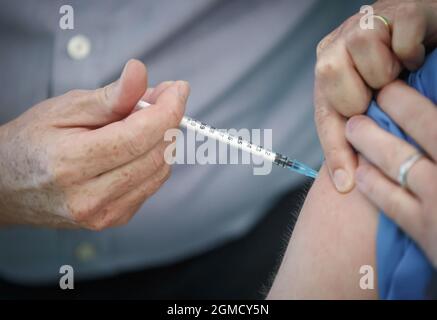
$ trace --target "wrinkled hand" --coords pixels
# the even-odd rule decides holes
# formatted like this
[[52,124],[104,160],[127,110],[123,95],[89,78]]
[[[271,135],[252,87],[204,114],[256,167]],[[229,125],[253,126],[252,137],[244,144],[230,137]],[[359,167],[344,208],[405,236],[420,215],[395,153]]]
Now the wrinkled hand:
[[416,152],[414,147],[377,126],[371,119],[365,116],[355,116],[348,121],[346,133],[349,141],[368,161],[360,158],[360,164],[356,172],[356,179],[359,190],[372,202],[386,214],[419,244],[432,262],[435,268],[437,265],[437,129],[437,107],[429,100],[412,88],[400,81],[396,81],[382,89],[377,98],[378,105],[408,134],[421,146],[428,156],[420,159],[412,166],[407,175],[407,181],[408,191],[396,183],[400,165]]
[[[0,127],[0,221],[4,224],[28,224],[53,227],[80,227],[97,230],[126,223],[135,213],[144,201],[159,189],[170,173],[170,167],[164,160],[164,151],[167,144],[163,138],[166,130],[178,126],[183,115],[189,91],[188,83],[181,81],[164,83],[153,90],[147,90],[147,73],[144,65],[140,61],[132,60],[127,63],[119,80],[103,88],[94,91],[76,90],[42,102],[33,107],[16,119]],[[137,102],[141,97],[153,105],[146,109],[132,112]]]
[[403,67],[413,71],[423,64],[425,53],[425,46],[431,46],[437,44],[437,1],[389,0],[376,2],[373,6],[375,15],[381,15],[387,18],[391,24],[391,30],[380,20],[374,19],[374,30],[360,29],[361,14],[357,14],[349,19],[320,42],[317,51],[317,58],[314,102],[315,106],[315,119],[319,136],[331,177],[338,191],[347,192],[354,188],[354,172],[356,165],[356,156],[345,137],[345,124],[348,117],[364,113],[367,108],[373,93],[372,89],[379,89],[397,78]]

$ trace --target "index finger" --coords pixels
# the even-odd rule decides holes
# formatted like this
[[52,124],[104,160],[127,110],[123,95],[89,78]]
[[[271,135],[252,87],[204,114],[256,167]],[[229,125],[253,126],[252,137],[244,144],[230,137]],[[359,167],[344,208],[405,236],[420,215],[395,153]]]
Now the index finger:
[[414,70],[422,65],[425,57],[425,46],[435,46],[437,43],[437,3],[429,2],[412,2],[401,4],[397,7],[393,23],[392,46],[395,53],[403,63],[409,70]]
[[185,106],[189,93],[189,86],[187,82],[183,81],[177,81],[169,87],[164,90],[161,95],[157,98],[156,103],[145,109],[140,110],[130,115],[124,119],[95,130],[79,133],[81,136],[75,138],[74,145],[71,149],[76,151],[69,157],[66,154],[66,159],[75,160],[76,168],[79,164],[82,176],[89,177],[93,177],[97,175],[129,162],[141,156],[151,149],[162,140],[167,129],[178,127],[185,110]]
[[353,26],[346,37],[346,43],[347,49],[354,64],[360,75],[369,86],[375,89],[379,89],[397,78],[401,70],[401,66],[397,58],[391,49],[391,42],[390,27],[386,25],[374,16],[374,28],[364,28],[358,23]]

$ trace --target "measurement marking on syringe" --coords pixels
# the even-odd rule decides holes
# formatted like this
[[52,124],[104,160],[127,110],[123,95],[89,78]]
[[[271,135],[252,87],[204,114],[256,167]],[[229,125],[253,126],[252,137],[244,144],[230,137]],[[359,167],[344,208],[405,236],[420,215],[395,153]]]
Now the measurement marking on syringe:
[[[231,144],[234,140],[238,141],[236,147],[241,150],[245,151],[249,151],[257,153],[259,155],[264,155],[269,157],[272,155],[272,151],[268,150],[261,146],[251,144],[251,142],[244,139],[241,136],[237,137],[231,134],[225,132],[225,130],[218,130],[214,127],[212,127],[202,122],[193,119],[186,116],[187,123],[194,131],[206,136],[212,136],[210,135],[216,136],[218,135],[221,139],[218,140],[228,140]],[[255,145],[255,149],[251,148]]]
[[[291,170],[312,178],[316,178],[318,173],[310,167],[294,159],[290,159],[280,154],[251,143],[250,141],[245,140],[241,137],[238,137],[236,144],[234,141],[235,137],[232,135],[223,131],[188,117],[184,116],[181,121],[180,126],[181,127],[189,129],[228,145],[233,146],[238,149],[248,152],[248,153],[257,155],[277,165]],[[142,100],[137,103],[137,108],[147,108],[150,104]],[[252,145],[256,147],[254,151]],[[198,124],[200,128],[197,128]]]

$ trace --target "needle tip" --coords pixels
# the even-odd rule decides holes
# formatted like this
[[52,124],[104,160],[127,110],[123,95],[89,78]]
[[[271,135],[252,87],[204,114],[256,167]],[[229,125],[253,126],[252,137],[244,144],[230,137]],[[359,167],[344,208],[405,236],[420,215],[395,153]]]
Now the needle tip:
[[301,174],[314,179],[317,178],[318,174],[318,172],[317,171],[302,163],[296,160],[293,160],[288,168],[293,171]]

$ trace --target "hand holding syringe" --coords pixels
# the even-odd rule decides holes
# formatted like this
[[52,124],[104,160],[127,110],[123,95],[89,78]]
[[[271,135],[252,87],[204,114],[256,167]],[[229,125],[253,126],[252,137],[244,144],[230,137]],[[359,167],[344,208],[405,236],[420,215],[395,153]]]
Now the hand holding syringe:
[[[240,137],[236,137],[226,132],[221,131],[213,127],[188,117],[184,116],[181,121],[180,127],[188,129],[223,143],[257,156],[259,156],[266,160],[283,167],[311,178],[316,178],[318,173],[308,166],[296,160],[290,160],[278,153],[266,149],[261,146],[256,145]],[[147,108],[150,104],[140,99],[136,107],[139,108]]]

